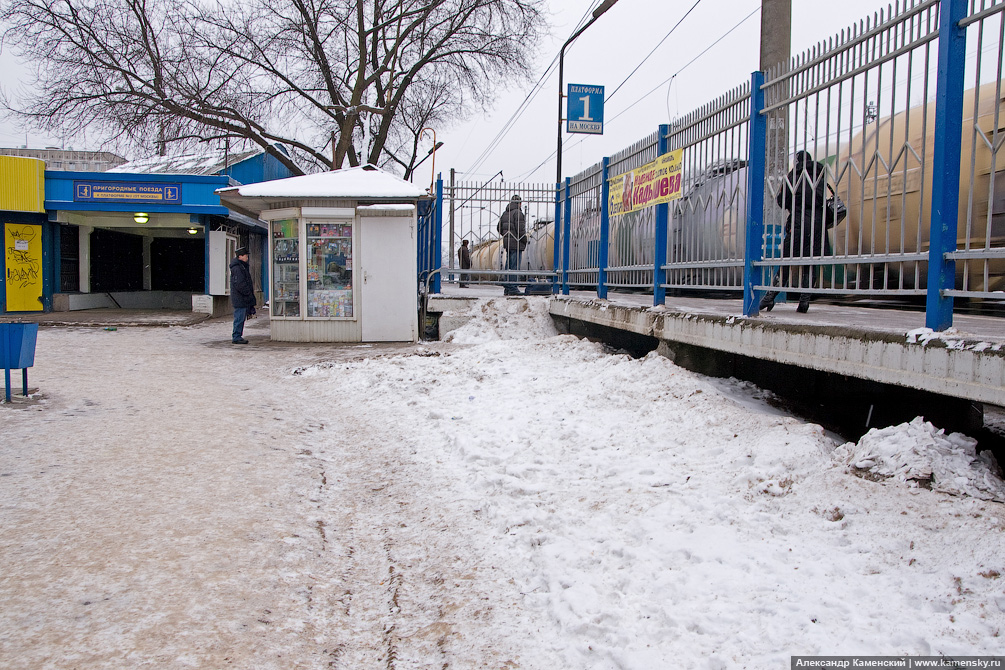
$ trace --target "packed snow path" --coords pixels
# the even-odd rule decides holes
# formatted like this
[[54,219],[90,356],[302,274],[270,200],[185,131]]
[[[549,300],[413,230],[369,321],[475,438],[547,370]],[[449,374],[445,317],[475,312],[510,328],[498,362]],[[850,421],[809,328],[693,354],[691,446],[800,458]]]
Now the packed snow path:
[[[234,347],[223,319],[188,328],[41,329],[31,382],[38,395],[0,407],[0,668],[570,668],[786,668],[791,654],[988,654],[1000,651],[1005,630],[1005,522],[999,481],[965,452],[965,439],[948,440],[918,421],[843,447],[818,427],[780,414],[753,387],[694,375],[655,355],[639,360],[552,331],[543,299],[479,302],[470,323],[444,343],[376,346],[285,345],[268,342],[266,321],[249,323],[250,346]],[[905,451],[946,450],[932,491],[895,477],[876,482],[853,474],[885,457],[903,461]]]

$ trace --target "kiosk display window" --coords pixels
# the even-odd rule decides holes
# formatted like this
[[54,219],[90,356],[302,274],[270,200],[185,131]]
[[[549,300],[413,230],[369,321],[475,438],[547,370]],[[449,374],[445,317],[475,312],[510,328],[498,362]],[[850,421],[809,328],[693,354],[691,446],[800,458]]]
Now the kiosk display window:
[[298,227],[298,219],[272,221],[273,255],[273,287],[271,299],[273,316],[284,317],[300,317],[300,261]]
[[308,221],[306,225],[306,240],[307,316],[325,318],[353,318],[353,265],[352,224],[348,222],[332,223],[321,223]]

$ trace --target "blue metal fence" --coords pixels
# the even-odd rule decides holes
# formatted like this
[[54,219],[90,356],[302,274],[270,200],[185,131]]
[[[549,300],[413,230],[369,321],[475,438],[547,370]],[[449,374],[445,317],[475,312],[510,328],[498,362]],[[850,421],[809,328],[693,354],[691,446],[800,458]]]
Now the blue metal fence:
[[[926,297],[926,324],[939,331],[951,327],[954,298],[1005,301],[1005,170],[998,159],[1005,141],[1003,57],[1005,0],[907,0],[888,13],[882,11],[766,73],[754,72],[751,81],[554,187],[553,268],[558,274],[558,290],[595,289],[602,299],[613,289],[652,292],[654,305],[664,304],[667,291],[742,291],[745,315],[757,314],[759,296],[771,289],[816,295]],[[805,151],[820,165],[818,181],[847,205],[847,218],[830,229],[813,218],[808,241],[796,240],[776,199],[794,181],[791,160],[796,151]],[[683,197],[667,204],[611,215],[609,181],[676,149],[683,150]]]

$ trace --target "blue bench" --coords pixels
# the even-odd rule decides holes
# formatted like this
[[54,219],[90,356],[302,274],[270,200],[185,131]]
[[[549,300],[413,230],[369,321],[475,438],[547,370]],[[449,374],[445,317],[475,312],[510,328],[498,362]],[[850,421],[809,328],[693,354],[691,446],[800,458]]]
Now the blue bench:
[[0,323],[0,364],[5,368],[5,382],[6,402],[11,403],[11,369],[22,369],[23,395],[28,397],[27,367],[33,367],[38,328],[38,324],[30,323]]

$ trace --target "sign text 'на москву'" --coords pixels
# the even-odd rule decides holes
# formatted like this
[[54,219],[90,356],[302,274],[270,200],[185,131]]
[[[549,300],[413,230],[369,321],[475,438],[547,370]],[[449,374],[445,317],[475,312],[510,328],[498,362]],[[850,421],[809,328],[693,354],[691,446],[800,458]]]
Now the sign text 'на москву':
[[576,84],[569,84],[567,91],[567,123],[566,132],[571,133],[603,134],[604,100],[604,87],[600,86]]

